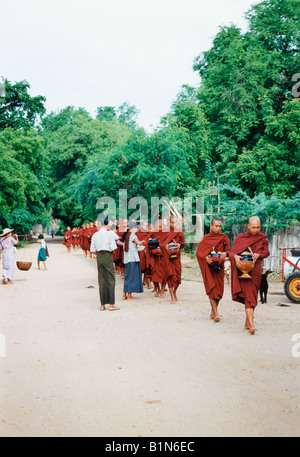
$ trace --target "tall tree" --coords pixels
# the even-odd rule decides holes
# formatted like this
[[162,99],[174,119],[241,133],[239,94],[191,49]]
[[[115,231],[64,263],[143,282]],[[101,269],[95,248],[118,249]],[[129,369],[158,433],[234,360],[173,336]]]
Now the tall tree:
[[[263,170],[266,157],[274,161],[268,165],[277,169],[281,166],[279,141],[274,146],[278,149],[275,154],[266,153],[266,135],[278,116],[278,123],[288,101],[293,99],[290,89],[292,76],[300,67],[299,14],[299,2],[292,0],[266,0],[252,8],[247,15],[249,22],[249,31],[244,34],[235,26],[223,27],[215,38],[211,49],[196,58],[194,68],[201,75],[201,83],[198,94],[200,106],[209,124],[210,130],[209,142],[211,153],[211,163],[227,182],[239,185],[251,195],[259,192],[257,169]],[[288,173],[277,176],[277,190],[282,194],[289,195],[288,188],[293,189],[295,175],[292,159]],[[286,158],[297,146],[295,139],[290,137]],[[274,178],[264,188],[267,193],[271,194]],[[246,161],[247,151],[256,151],[255,162],[249,155]],[[261,146],[265,153],[259,154]]]
[[36,96],[34,97],[30,96],[29,91],[30,86],[28,82],[24,80],[13,84],[7,80],[5,80],[4,90],[0,92],[0,130],[10,127],[17,129],[25,129],[34,127],[36,123],[45,113],[44,103],[46,98],[42,96]]

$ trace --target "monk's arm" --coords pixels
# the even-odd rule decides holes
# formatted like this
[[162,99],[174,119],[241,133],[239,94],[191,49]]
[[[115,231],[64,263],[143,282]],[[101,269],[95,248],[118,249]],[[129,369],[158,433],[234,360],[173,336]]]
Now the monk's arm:
[[255,262],[258,258],[262,259],[267,258],[270,254],[268,244],[269,246],[269,243],[267,239],[263,241],[262,245],[253,255],[253,259]]
[[230,247],[229,240],[228,238],[224,241],[223,250],[221,254],[221,259],[223,260],[227,257],[229,256]]

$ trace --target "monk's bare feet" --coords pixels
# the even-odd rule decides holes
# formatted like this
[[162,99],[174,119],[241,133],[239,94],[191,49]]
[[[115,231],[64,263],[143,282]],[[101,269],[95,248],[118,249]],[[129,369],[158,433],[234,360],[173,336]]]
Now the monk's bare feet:
[[251,326],[250,322],[247,320],[246,319],[244,329],[246,330],[250,330]]
[[161,293],[160,295],[160,291],[157,291],[154,295],[154,297],[160,297]]
[[215,321],[213,322],[219,322],[220,320],[220,318],[218,314],[216,315],[215,316],[213,320]]
[[249,330],[250,335],[251,334],[255,334],[256,330],[256,328],[255,327],[251,327]]
[[106,305],[102,305],[101,304],[100,311],[104,311],[106,309],[105,306]]
[[127,295],[124,291],[123,296],[123,300],[126,300],[127,299]]
[[128,300],[135,300],[136,298],[135,296],[134,298],[130,292],[128,295]]

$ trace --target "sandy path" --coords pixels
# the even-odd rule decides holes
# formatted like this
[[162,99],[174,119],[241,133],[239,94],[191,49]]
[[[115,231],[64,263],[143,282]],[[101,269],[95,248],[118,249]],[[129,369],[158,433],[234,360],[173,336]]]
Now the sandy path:
[[[115,312],[99,312],[96,265],[95,260],[85,258],[80,251],[67,254],[62,244],[49,244],[50,258],[47,271],[38,271],[35,262],[38,246],[32,246],[33,267],[27,272],[16,270],[14,286],[0,285],[1,315],[0,327],[1,341],[6,340],[6,357],[0,357],[1,391],[0,436],[22,436],[189,437],[214,436],[298,436],[300,429],[299,402],[299,377],[300,357],[292,356],[292,336],[300,332],[299,305],[290,303],[282,293],[282,283],[271,283],[268,305],[259,305],[256,315],[257,334],[253,337],[243,330],[244,312],[242,306],[231,302],[228,286],[220,307],[221,321],[216,324],[209,320],[209,308],[199,273],[193,262],[185,257],[184,280],[179,290],[179,302],[175,305],[169,304],[169,297],[164,299],[154,298],[150,291],[146,291],[134,302],[122,301],[122,280],[117,278],[117,304],[121,309]],[[187,282],[189,275],[196,280]],[[279,302],[289,306],[278,306]]]

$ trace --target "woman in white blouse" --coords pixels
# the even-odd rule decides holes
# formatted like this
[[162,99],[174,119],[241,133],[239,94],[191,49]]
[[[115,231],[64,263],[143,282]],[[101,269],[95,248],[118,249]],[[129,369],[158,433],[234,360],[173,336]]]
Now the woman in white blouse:
[[127,232],[125,232],[122,238],[124,251],[124,255],[125,273],[123,295],[123,299],[136,299],[132,295],[132,293],[142,293],[143,289],[142,276],[140,266],[140,260],[139,255],[137,250],[137,246],[145,244],[144,240],[140,241],[135,233],[138,231],[138,225],[134,222],[130,222],[128,226]]

